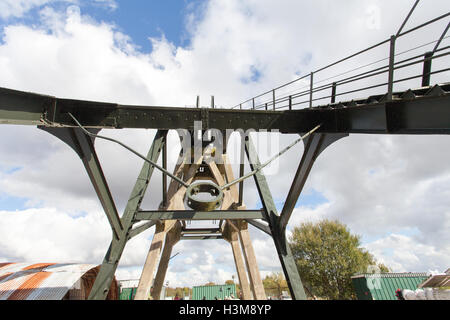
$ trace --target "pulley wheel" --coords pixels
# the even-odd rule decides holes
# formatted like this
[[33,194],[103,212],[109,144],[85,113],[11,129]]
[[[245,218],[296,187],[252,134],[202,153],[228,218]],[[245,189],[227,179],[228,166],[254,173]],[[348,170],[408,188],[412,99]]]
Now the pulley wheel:
[[188,206],[194,210],[199,211],[212,211],[219,208],[222,204],[223,200],[223,193],[219,186],[212,182],[197,182],[190,185],[187,189],[186,193]]

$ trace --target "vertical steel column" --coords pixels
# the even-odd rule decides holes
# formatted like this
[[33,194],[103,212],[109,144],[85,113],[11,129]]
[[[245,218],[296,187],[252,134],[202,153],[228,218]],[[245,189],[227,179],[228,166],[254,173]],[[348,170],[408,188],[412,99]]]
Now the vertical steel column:
[[393,97],[393,88],[394,74],[395,54],[395,48],[396,36],[392,35],[390,39],[390,49],[389,62],[388,83],[388,90],[387,99],[388,101],[392,101]]
[[[244,170],[245,170],[244,166],[245,162],[245,139],[244,135],[241,136],[240,151],[240,164],[239,177],[242,177],[244,174]],[[242,206],[243,202],[244,180],[243,182],[243,179],[240,183],[239,181],[239,195],[238,206]]]
[[[290,247],[285,234],[279,226],[279,218],[276,207],[264,175],[260,171],[254,175],[254,177],[259,195],[266,213],[274,242],[282,267],[285,276],[293,299],[300,300],[306,300],[306,296],[298,271],[296,264],[291,252]],[[247,156],[252,170],[254,170],[261,165],[255,149],[249,135],[247,135],[245,144]]]
[[273,109],[275,112],[276,108],[276,97],[275,88],[272,92],[273,98]]
[[[134,217],[140,206],[154,169],[148,162],[144,162],[143,166],[132,191],[121,219],[121,221],[124,227],[123,231],[118,239],[114,238],[113,239],[106,254],[89,296],[89,300],[104,300],[107,295],[118,264],[126,244],[129,238],[129,234],[132,229]],[[147,155],[148,158],[154,162],[158,160],[161,150],[163,144],[168,131],[158,130],[151,147]]]
[[310,103],[309,107],[312,108],[313,100],[313,88],[314,74],[315,73],[311,72],[310,77]]
[[[163,201],[162,199],[162,204],[164,208],[167,207],[167,175],[164,173],[162,173],[162,195]],[[167,136],[165,136],[164,139],[164,143],[162,149],[162,167],[167,170]]]
[[433,52],[426,52],[424,58],[423,70],[422,81],[422,87],[429,86],[430,84],[432,63]]
[[331,103],[335,103],[336,97],[336,90],[337,86],[336,82],[333,82],[332,85]]

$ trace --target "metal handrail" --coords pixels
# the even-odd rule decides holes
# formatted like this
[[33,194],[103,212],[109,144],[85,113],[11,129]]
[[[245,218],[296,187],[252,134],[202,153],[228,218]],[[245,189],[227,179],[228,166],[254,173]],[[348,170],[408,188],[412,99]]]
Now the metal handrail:
[[[342,79],[336,81],[332,83],[328,83],[319,87],[314,88],[311,92],[315,93],[329,89],[333,87],[333,85],[342,85],[361,80],[382,74],[388,72],[389,65],[384,65],[384,66]],[[440,58],[449,55],[450,51],[442,54],[438,55],[428,58],[423,58],[423,54],[414,56],[394,63],[395,68],[394,66],[393,70],[397,70],[430,60]],[[276,104],[288,101],[291,98],[295,99],[309,94],[311,90],[306,90],[293,94],[285,95],[276,99]],[[264,107],[269,101],[258,104],[255,107],[255,109],[260,109]],[[438,52],[450,49],[450,45],[435,51]],[[419,58],[423,59],[409,63],[404,63]],[[313,101],[319,100],[321,99],[313,99]],[[399,65],[403,63],[406,64]]]
[[[309,102],[309,107],[313,107],[312,102],[325,99],[313,97],[315,93],[332,88],[335,94],[329,97],[341,95],[335,93],[336,86],[350,83],[385,73],[389,73],[389,80],[384,84],[388,86],[388,99],[392,99],[393,85],[399,82],[394,80],[394,71],[403,68],[423,62],[428,63],[433,59],[439,58],[448,55],[448,52],[433,57],[434,53],[447,50],[450,48],[449,46],[439,49],[438,48],[442,41],[450,36],[445,37],[450,25],[449,23],[439,39],[399,53],[395,53],[395,44],[397,39],[438,21],[450,16],[450,12],[444,14],[419,25],[403,32],[403,29],[420,1],[417,0],[399,29],[395,35],[385,40],[314,71],[310,73],[253,97],[231,108],[231,109],[238,108],[242,109],[244,104],[252,103],[251,108],[256,110],[265,108],[276,110],[287,106],[280,107],[276,105],[289,101],[288,108]],[[315,82],[313,80],[316,74],[364,53],[386,44],[390,43],[390,52],[389,57],[385,58],[326,79]],[[430,45],[436,42],[436,44],[430,56],[426,56],[424,59],[400,66],[399,64],[416,59],[424,57],[424,53],[398,62],[394,61],[396,56]],[[389,59],[389,64],[384,66],[329,83],[315,88],[314,85],[330,80],[355,71],[381,62]],[[299,81],[310,78],[310,84],[289,92],[290,94],[283,93],[282,96],[276,97],[277,91]],[[309,94],[309,99],[301,102],[293,102],[292,100]],[[271,93],[271,97],[266,99],[261,102],[256,103],[256,100]],[[372,89],[382,85],[376,85],[358,89],[359,91]],[[431,74],[437,74],[432,72],[424,73],[419,76],[415,76],[414,78],[424,77]],[[299,92],[303,87],[308,89]]]

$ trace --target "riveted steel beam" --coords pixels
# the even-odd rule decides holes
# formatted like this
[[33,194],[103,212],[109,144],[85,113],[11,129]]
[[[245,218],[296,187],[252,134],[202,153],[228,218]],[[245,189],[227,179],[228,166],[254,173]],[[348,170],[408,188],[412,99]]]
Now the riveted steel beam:
[[441,84],[444,94],[440,96],[430,96],[423,93],[424,88],[414,89],[415,97],[411,99],[402,97],[405,92],[393,92],[393,101],[383,101],[382,95],[376,97],[378,102],[369,101],[365,99],[297,110],[270,111],[260,110],[241,110],[142,106],[121,105],[110,103],[63,99],[2,88],[0,88],[0,124],[25,124],[34,125],[38,124],[49,127],[66,126],[75,127],[73,120],[67,113],[71,112],[86,128],[139,128],[168,130],[184,128],[190,130],[194,130],[194,121],[202,121],[202,130],[213,128],[220,130],[232,129],[278,130],[282,133],[297,133],[306,132],[316,125],[323,124],[316,133],[359,133],[382,134],[450,134],[450,84]]

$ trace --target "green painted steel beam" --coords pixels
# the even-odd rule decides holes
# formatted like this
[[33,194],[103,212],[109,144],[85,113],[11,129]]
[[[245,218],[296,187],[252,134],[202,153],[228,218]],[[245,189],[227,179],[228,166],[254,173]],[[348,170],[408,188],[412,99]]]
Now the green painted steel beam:
[[[143,225],[133,230],[134,219],[135,215],[138,210],[143,199],[154,169],[154,167],[147,162],[144,163],[132,191],[121,219],[122,224],[124,228],[118,239],[113,237],[112,241],[106,254],[89,296],[89,300],[105,300],[107,296],[110,286],[127,241],[145,228]],[[149,151],[146,157],[155,162],[158,160],[163,145],[166,141],[167,131],[158,130]],[[144,225],[149,226],[149,224]]]
[[148,222],[143,224],[130,230],[128,235],[128,239],[130,239],[136,236],[150,228],[156,224],[156,221],[150,221]]
[[221,130],[229,129],[278,130],[283,133],[298,133],[307,132],[316,125],[323,124],[316,133],[356,133],[379,134],[450,134],[450,83],[438,86],[439,94],[432,94],[431,87],[394,93],[395,99],[391,101],[384,101],[381,95],[376,97],[376,103],[369,99],[364,99],[297,110],[269,111],[263,110],[243,110],[142,106],[137,106],[77,100],[63,99],[2,88],[0,88],[0,124],[19,124],[40,125],[52,127],[61,126],[75,127],[73,120],[67,113],[71,112],[86,128],[138,128],[167,130],[184,128],[190,130],[194,129],[194,121],[202,121],[203,129],[213,128]]
[[215,220],[228,219],[232,220],[239,219],[264,219],[264,213],[260,210],[219,210],[206,212],[206,211],[178,210],[174,211],[140,211],[136,214],[135,221],[152,220]]
[[214,240],[223,239],[223,236],[219,235],[207,235],[203,236],[183,236],[179,239],[182,240]]
[[[300,276],[298,272],[297,266],[291,251],[284,229],[279,226],[280,219],[267,182],[262,170],[254,175],[254,178],[261,201],[263,205],[272,236],[281,264],[284,273],[293,299],[300,300],[306,300],[306,294],[304,290]],[[250,165],[252,171],[261,166],[256,150],[251,140],[250,136],[247,136],[245,143],[246,152]]]
[[253,220],[247,220],[247,222],[255,227],[260,230],[268,234],[269,235],[271,235],[271,231],[269,226],[261,223],[259,221]]
[[348,136],[348,134],[313,134],[303,141],[305,145],[304,152],[286,199],[280,216],[280,226],[283,230],[286,228],[292,213],[295,207],[314,163],[316,159],[328,146],[341,139]]
[[43,120],[46,110],[54,99],[53,97],[36,94],[3,88],[0,88],[0,124],[38,125],[43,124]]
[[117,209],[99,160],[96,153],[93,140],[79,129],[77,128],[53,128],[50,132],[64,141],[65,136],[70,135],[72,147],[76,150],[82,161],[103,208],[115,237],[119,238],[124,228],[118,214]]

